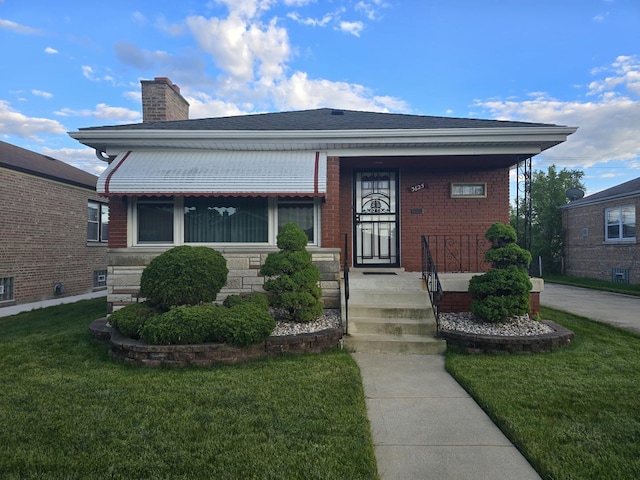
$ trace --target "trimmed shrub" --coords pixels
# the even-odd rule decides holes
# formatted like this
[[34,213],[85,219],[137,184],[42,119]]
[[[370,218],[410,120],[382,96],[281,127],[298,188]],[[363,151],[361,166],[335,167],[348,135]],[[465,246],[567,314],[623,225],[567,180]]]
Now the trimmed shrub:
[[308,242],[305,234],[294,222],[285,224],[277,239],[277,244],[281,251],[269,254],[260,271],[263,275],[270,277],[264,284],[263,288],[271,294],[269,298],[270,304],[280,312],[287,319],[300,322],[306,322],[323,315],[323,305],[320,300],[322,292],[318,285],[320,278],[320,273],[317,267],[311,262],[311,254],[305,249]]
[[469,291],[472,297],[471,310],[477,316],[489,322],[502,322],[512,316],[528,313],[530,309],[530,292],[532,285],[526,270],[531,260],[531,254],[516,244],[516,231],[510,226],[495,222],[487,231],[485,237],[492,242],[492,246],[485,255],[485,261],[490,262],[493,268],[484,274],[472,277],[469,283]]
[[184,245],[172,248],[153,259],[143,271],[141,281],[140,295],[148,299],[150,304],[166,312],[173,306],[196,305],[214,301],[227,280],[228,270],[225,258],[217,251],[205,246],[193,247]]
[[135,339],[139,339],[142,329],[147,321],[160,313],[160,312],[150,306],[148,301],[129,305],[115,311],[108,317],[109,324],[118,330],[125,336]]
[[252,304],[262,308],[267,311],[269,307],[269,300],[265,294],[258,292],[253,292],[255,293],[236,295],[230,295],[223,300],[223,305],[228,308],[232,307],[236,305],[245,304]]
[[504,269],[493,269],[480,276],[472,277],[469,283],[469,291],[474,299],[471,305],[472,312],[479,317],[490,322],[500,322],[511,316],[527,314],[530,310],[529,295],[532,284],[525,269],[512,265]]
[[140,338],[148,343],[162,345],[195,344],[214,342],[227,343],[242,347],[263,341],[270,336],[275,327],[275,321],[268,311],[268,305],[259,306],[254,303],[247,302],[237,304],[229,308],[211,304],[203,305],[174,307],[168,311],[154,317],[147,321],[141,331]]
[[220,341],[242,347],[254,344],[263,341],[270,336],[275,327],[275,321],[273,317],[266,309],[251,303],[243,303],[234,306],[225,310],[223,314],[218,317],[214,325],[214,336]]

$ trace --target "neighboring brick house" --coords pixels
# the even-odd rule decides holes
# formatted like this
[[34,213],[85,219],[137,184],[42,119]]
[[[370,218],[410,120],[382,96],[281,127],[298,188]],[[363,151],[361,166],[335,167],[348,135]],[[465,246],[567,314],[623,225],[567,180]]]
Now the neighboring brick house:
[[566,274],[578,277],[600,279],[640,284],[640,248],[637,235],[637,213],[640,209],[640,177],[632,180],[562,206],[562,219],[564,234],[564,265]]
[[108,225],[107,201],[97,195],[95,188],[97,177],[58,160],[0,141],[0,307],[49,299],[56,297],[87,293],[99,289],[106,289],[106,260]]
[[[339,277],[345,252],[353,268],[399,268],[419,272],[422,268],[421,236],[445,243],[453,239],[482,238],[489,226],[496,221],[509,222],[509,172],[513,166],[564,141],[576,128],[544,124],[365,112],[325,108],[310,110],[189,120],[178,88],[165,77],[142,82],[143,110],[154,104],[154,112],[143,111],[143,124],[83,128],[69,135],[94,149],[110,163],[98,182],[98,192],[109,198],[111,210],[109,248],[109,304],[116,307],[136,300],[141,272],[150,259],[176,244],[208,245],[224,253],[230,267],[229,281],[222,294],[260,290],[263,280],[257,273],[267,254],[276,250],[276,237],[281,224],[295,220],[309,235],[309,249],[321,272],[325,305],[336,306],[339,298]],[[476,260],[489,247],[474,239],[454,271],[481,272]],[[171,115],[158,105],[170,98],[180,111]],[[449,257],[436,258],[441,271],[448,270]]]

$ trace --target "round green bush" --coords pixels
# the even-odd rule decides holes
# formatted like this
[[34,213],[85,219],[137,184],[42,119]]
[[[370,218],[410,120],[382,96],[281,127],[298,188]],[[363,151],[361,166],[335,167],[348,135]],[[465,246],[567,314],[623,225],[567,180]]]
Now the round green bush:
[[205,246],[194,247],[185,245],[172,248],[153,259],[143,272],[141,278],[140,295],[148,300],[150,304],[166,312],[173,306],[196,305],[214,301],[227,280],[228,270],[225,258],[217,251]]
[[531,253],[514,243],[510,243],[500,247],[490,249],[486,252],[485,261],[491,263],[494,268],[505,268],[511,265],[514,265],[523,268],[527,268],[531,262]]
[[500,222],[496,222],[489,228],[485,234],[485,238],[491,241],[495,248],[501,246],[508,244],[517,242],[517,234],[514,228],[509,225],[504,224]]
[[148,304],[148,301],[139,303],[128,305],[113,312],[108,318],[109,324],[126,336],[135,339],[139,339],[143,327],[148,320],[159,314],[159,312]]

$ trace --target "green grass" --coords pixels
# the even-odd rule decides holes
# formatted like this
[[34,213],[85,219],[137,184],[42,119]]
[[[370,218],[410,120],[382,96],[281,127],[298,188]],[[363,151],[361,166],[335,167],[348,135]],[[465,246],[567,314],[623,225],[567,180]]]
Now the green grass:
[[0,479],[206,479],[377,479],[376,466],[359,369],[348,353],[335,351],[320,355],[291,356],[228,367],[204,369],[143,369],[115,363],[108,357],[108,348],[94,341],[88,331],[89,322],[104,315],[106,307],[104,298],[33,311],[0,320]]
[[640,335],[552,309],[542,308],[542,317],[556,322],[572,330],[576,334],[571,346],[550,354],[522,355],[470,355],[448,350],[446,357],[446,368],[475,399],[532,464],[544,479],[560,480],[565,479],[640,479]]
[[640,284],[628,284],[603,280],[595,279],[581,278],[562,275],[546,275],[543,277],[545,282],[554,283],[606,291],[631,295],[640,296]]

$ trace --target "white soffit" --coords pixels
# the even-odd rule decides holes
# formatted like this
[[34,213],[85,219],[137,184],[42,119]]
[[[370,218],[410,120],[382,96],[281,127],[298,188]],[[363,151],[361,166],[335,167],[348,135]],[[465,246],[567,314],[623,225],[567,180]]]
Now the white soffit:
[[309,151],[268,152],[248,151],[167,151],[135,150],[119,153],[97,181],[97,193],[108,196],[125,195],[129,196],[188,195],[216,196],[223,195],[254,196],[272,195],[306,196],[323,196],[326,192],[326,153]]

